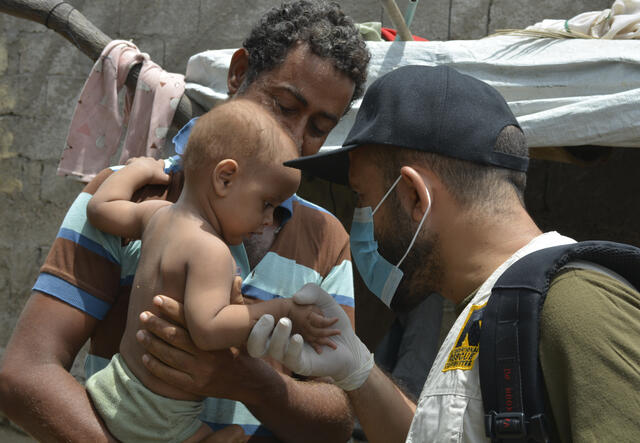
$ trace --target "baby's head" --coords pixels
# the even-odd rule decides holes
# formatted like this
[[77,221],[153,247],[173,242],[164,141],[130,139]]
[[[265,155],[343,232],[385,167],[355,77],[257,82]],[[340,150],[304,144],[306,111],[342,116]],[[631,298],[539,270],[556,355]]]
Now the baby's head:
[[[229,244],[239,244],[245,236],[263,231],[263,227],[273,222],[273,209],[297,191],[300,180],[299,170],[283,166],[282,162],[299,157],[298,147],[270,114],[262,106],[247,100],[235,99],[214,108],[199,118],[190,134],[183,160],[185,176],[185,192],[195,192],[199,194],[196,200],[209,207],[213,212],[219,224],[222,238]],[[203,207],[205,214],[209,209]]]

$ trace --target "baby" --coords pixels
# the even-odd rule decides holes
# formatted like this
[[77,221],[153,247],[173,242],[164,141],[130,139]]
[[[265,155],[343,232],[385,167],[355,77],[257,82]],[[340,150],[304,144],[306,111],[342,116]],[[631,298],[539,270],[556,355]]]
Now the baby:
[[135,159],[122,169],[112,174],[96,192],[87,207],[87,215],[92,224],[103,231],[126,238],[142,238],[142,250],[130,296],[126,328],[119,349],[106,368],[92,376],[87,382],[87,389],[99,413],[114,436],[121,441],[203,441],[212,434],[211,428],[197,419],[202,407],[201,399],[158,380],[145,369],[141,358],[145,351],[135,338],[140,313],[146,310],[155,311],[152,299],[156,294],[163,294],[183,303],[187,329],[195,345],[204,350],[217,350],[243,346],[253,325],[264,314],[291,318],[296,329],[319,350],[321,345],[335,346],[328,337],[340,332],[329,328],[337,319],[323,318],[316,307],[295,305],[290,299],[276,299],[248,305],[242,304],[241,283],[228,245],[240,244],[245,237],[258,233],[273,222],[273,210],[296,191],[300,180],[299,171],[283,166],[283,162],[298,156],[298,148],[273,118],[259,105],[243,100],[234,100],[215,108],[198,119],[189,138],[183,161],[185,180],[182,193],[175,205],[163,200],[152,200],[136,203],[129,201],[135,190],[146,184],[167,184],[168,178],[159,161],[148,158]]

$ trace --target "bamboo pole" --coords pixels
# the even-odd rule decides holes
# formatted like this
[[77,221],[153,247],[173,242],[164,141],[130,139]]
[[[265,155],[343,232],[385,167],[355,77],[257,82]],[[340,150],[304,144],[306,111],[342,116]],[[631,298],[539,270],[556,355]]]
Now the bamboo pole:
[[395,1],[396,0],[381,0],[387,14],[390,18],[394,27],[398,30],[397,38],[404,41],[413,41],[413,37],[409,29],[406,24],[404,19]]
[[[75,46],[92,60],[96,62],[104,48],[112,39],[95,26],[81,13],[68,3],[55,0],[0,0],[0,12],[39,23],[55,31]],[[172,124],[178,128],[183,126],[194,116],[206,112],[196,103],[191,101],[184,93],[175,112]],[[131,69],[126,81],[127,86],[135,87],[141,64]]]

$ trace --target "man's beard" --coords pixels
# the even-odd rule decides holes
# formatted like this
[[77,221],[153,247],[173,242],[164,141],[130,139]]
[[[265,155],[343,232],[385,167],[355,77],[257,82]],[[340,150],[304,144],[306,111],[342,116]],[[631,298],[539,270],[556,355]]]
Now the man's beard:
[[[443,273],[439,242],[439,237],[436,233],[424,234],[425,226],[423,225],[412,248],[400,266],[404,275],[396,291],[391,304],[392,310],[396,312],[408,312],[434,292],[441,294],[442,278]],[[395,265],[403,256],[410,244],[412,238],[418,228],[419,222],[414,222],[411,217],[402,207],[396,193],[392,191],[384,205],[383,222],[376,233],[380,254],[388,261]]]

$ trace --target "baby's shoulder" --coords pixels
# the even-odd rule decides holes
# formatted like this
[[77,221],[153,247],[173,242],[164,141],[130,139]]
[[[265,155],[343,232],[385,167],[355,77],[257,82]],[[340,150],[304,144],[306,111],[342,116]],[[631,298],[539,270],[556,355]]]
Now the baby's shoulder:
[[183,246],[186,253],[199,258],[206,257],[213,257],[217,259],[227,258],[231,259],[231,253],[228,246],[219,236],[204,229],[200,226],[192,226],[178,234],[180,242]]

